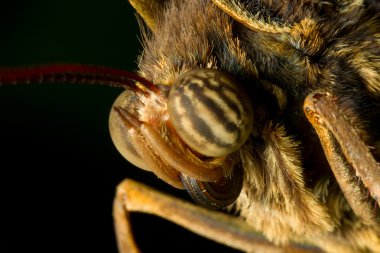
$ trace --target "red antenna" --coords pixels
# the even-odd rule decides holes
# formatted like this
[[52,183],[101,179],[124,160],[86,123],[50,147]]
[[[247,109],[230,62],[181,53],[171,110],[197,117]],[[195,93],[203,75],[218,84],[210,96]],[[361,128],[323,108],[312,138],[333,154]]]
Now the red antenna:
[[[29,67],[15,68],[0,68],[0,84],[12,84],[45,83],[61,83],[90,84],[105,85],[117,87],[121,87],[141,93],[147,93],[148,89],[156,93],[160,90],[154,84],[142,77],[134,73],[122,70],[107,67],[78,64],[54,64],[50,65],[45,65]],[[144,86],[146,89],[142,89],[134,83],[137,82]]]

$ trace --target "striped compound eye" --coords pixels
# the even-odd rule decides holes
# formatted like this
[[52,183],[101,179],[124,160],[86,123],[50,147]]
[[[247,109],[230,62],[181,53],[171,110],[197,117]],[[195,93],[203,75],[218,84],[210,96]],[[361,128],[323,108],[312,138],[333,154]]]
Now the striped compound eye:
[[253,114],[252,105],[245,91],[241,88],[236,80],[226,73],[211,69],[198,69],[191,70],[179,76],[173,85],[169,94],[168,103],[168,111],[170,119],[174,127],[178,134],[187,145],[199,153],[211,157],[218,157],[232,153],[242,146],[247,139],[251,131],[253,122]]

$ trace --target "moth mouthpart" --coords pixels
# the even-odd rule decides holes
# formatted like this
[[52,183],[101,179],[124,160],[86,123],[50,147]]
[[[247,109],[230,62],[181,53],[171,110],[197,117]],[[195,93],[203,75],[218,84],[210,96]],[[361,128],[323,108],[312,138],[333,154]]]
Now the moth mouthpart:
[[226,176],[216,182],[203,182],[195,179],[183,174],[180,176],[182,184],[193,200],[199,204],[210,209],[222,209],[234,203],[239,196],[243,186],[243,172],[242,168],[235,168],[232,176],[228,177]]
[[135,117],[131,114],[125,109],[119,106],[114,106],[113,109],[124,119],[124,123],[129,127],[133,127],[137,128],[141,127],[142,123]]
[[[179,174],[184,174],[201,181],[214,182],[218,181],[224,176],[222,167],[209,164],[198,164],[187,157],[180,153],[167,143],[160,133],[152,124],[141,121],[134,115],[126,109],[118,106],[114,106],[111,114],[113,118],[117,118],[120,123],[115,125],[111,128],[111,135],[117,148],[124,156],[127,160],[131,161],[130,157],[134,157],[132,161],[136,159],[140,160],[139,164],[144,164],[158,176],[166,182],[171,181],[173,186],[174,182],[179,181]],[[175,187],[179,188],[177,184]]]

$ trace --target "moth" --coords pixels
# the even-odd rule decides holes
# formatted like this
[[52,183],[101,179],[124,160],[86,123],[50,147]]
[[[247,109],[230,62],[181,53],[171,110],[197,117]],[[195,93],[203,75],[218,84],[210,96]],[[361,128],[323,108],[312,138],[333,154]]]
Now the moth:
[[[241,217],[236,218],[187,204],[157,193],[131,181],[125,181],[118,187],[114,211],[116,232],[120,252],[139,252],[133,240],[128,212],[141,211],[162,216],[207,237],[245,251],[277,252],[380,252],[379,198],[380,193],[379,142],[379,53],[379,7],[376,1],[288,1],[279,3],[272,1],[130,1],[142,19],[143,51],[139,59],[138,75],[115,70],[77,66],[41,67],[41,80],[76,82],[78,79],[126,86],[127,90],[117,99],[111,111],[110,122],[111,136],[120,153],[139,168],[150,171],[175,188],[185,188],[196,201],[210,209],[226,208]],[[38,81],[35,70],[24,70],[15,71],[3,70],[0,74],[2,83],[24,81]]]

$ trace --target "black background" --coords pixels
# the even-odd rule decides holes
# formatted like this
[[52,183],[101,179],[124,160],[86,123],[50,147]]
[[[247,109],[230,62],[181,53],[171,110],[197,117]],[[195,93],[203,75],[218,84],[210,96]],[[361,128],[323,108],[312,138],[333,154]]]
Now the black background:
[[[116,88],[63,84],[0,86],[0,215],[0,252],[21,252],[26,250],[33,252],[117,252],[113,229],[111,208],[116,185],[125,178],[132,178],[189,200],[187,194],[167,186],[153,175],[135,168],[122,158],[112,144],[108,130],[108,114],[114,100],[122,90]],[[0,66],[19,66],[52,63],[81,63],[103,65],[134,71],[137,67],[136,60],[141,47],[138,38],[139,32],[133,11],[126,0],[94,1],[87,0],[41,1],[12,0],[7,2],[0,1]],[[134,214],[133,218],[137,239],[143,252],[157,252],[160,248],[164,252],[228,252],[225,248],[196,236],[156,217]]]

